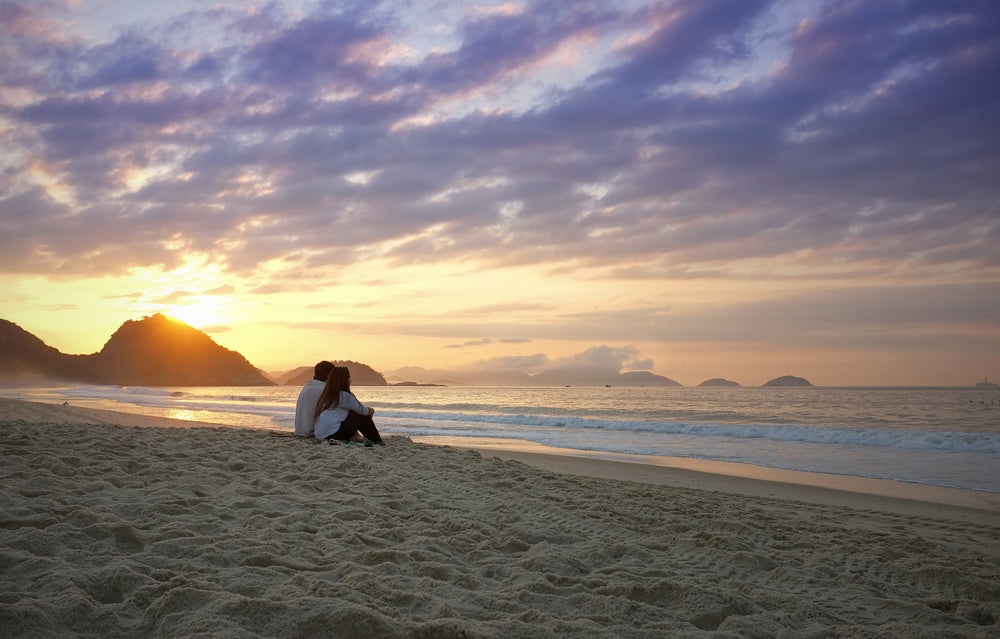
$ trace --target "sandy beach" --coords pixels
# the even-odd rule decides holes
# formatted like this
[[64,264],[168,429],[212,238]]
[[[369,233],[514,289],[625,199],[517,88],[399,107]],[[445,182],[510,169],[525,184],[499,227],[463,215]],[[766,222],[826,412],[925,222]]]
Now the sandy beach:
[[0,400],[2,453],[0,629],[8,637],[504,637],[1000,637],[1000,495],[846,480],[808,483],[791,474],[749,478],[718,472],[516,451],[458,449],[390,437],[385,448],[334,445],[268,433],[59,405]]

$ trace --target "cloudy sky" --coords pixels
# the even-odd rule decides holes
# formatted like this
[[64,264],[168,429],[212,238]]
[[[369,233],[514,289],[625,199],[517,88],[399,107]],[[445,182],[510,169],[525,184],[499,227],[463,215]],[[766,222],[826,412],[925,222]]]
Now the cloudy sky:
[[95,353],[122,322],[160,311],[186,321],[266,370],[284,370],[328,357],[361,360],[384,372],[404,366],[539,370],[567,363],[656,372],[690,386],[720,376],[751,386],[790,373],[823,385],[969,384],[1000,371],[1000,5],[994,0],[802,0],[528,1],[504,3],[426,0],[308,2],[73,0],[1,0],[0,9],[0,313],[66,353]]

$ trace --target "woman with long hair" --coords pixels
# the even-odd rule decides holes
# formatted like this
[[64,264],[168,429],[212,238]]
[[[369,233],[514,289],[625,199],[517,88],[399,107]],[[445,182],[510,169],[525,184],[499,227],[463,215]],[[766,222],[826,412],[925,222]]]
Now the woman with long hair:
[[334,366],[327,379],[325,386],[316,406],[314,416],[315,438],[348,441],[359,431],[367,439],[379,445],[385,445],[372,419],[375,410],[362,404],[350,390],[350,373],[348,367]]

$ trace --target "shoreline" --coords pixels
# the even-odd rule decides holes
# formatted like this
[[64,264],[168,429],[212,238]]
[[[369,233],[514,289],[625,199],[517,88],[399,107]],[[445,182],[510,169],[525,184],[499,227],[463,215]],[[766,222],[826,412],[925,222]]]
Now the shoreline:
[[[515,461],[560,474],[707,490],[751,497],[765,497],[921,516],[959,516],[964,520],[1000,521],[1000,494],[979,491],[842,475],[835,475],[679,457],[654,457],[561,449],[515,440],[456,441],[452,438],[419,436],[411,438],[415,442],[475,451],[486,457]],[[100,423],[157,428],[231,428],[227,425],[77,406],[0,398],[0,420],[7,420],[13,410],[17,419],[32,420],[35,406],[44,407],[46,419],[65,423],[84,419]],[[265,429],[246,428],[257,432]]]
[[[957,511],[968,509],[989,512],[1000,516],[1000,494],[982,491],[862,477],[773,468],[736,463],[677,457],[660,457],[559,449],[531,443],[508,440],[495,443],[450,443],[453,447],[475,450],[486,456],[519,461],[555,472],[660,485],[688,486],[756,497],[779,497],[827,504],[887,510],[904,514],[937,515],[942,508]],[[416,437],[414,441],[437,444],[434,437]]]
[[[825,475],[775,469],[774,477],[783,476],[788,480],[773,478],[766,479],[747,476],[760,467],[749,467],[746,474],[733,474],[675,466],[554,454],[474,447],[484,456],[517,461],[556,473],[682,488],[691,488],[756,498],[770,498],[922,517],[949,517],[966,521],[991,521],[1000,523],[1000,495],[960,489],[914,484],[885,480]],[[706,467],[725,462],[703,462]]]
[[[715,400],[697,399],[698,413],[677,421],[669,413],[670,402],[661,405],[662,397],[645,389],[632,389],[646,406],[640,414],[603,415],[588,408],[592,389],[574,389],[572,395],[548,391],[528,402],[539,409],[520,407],[517,415],[505,415],[510,397],[501,392],[451,389],[461,393],[462,401],[456,405],[457,396],[383,389],[365,400],[382,409],[381,429],[416,438],[477,436],[457,445],[494,448],[487,438],[509,438],[576,450],[557,453],[631,461],[617,453],[642,454],[641,463],[686,467],[697,459],[737,462],[735,473],[719,464],[705,470],[710,473],[757,477],[768,468],[802,471],[814,475],[785,481],[815,484],[815,478],[834,481],[840,489],[846,478],[857,477],[1000,494],[1000,478],[992,469],[1000,462],[999,435],[989,421],[995,411],[965,405],[966,394],[935,393],[907,398],[899,408],[892,394],[869,397],[838,393],[836,400],[802,405],[801,420],[783,413],[797,404],[783,399],[770,408],[763,398],[741,400],[730,407],[734,415],[714,417]],[[257,389],[239,392],[215,386],[209,389],[137,388],[75,389],[8,395],[12,398],[49,403],[69,401],[76,406],[263,429],[291,430],[292,408],[298,388]],[[860,401],[865,415],[844,413],[844,420],[831,420],[826,410],[837,411],[847,401]],[[568,411],[565,425],[559,419],[560,405]],[[913,419],[891,417],[908,415],[906,405],[914,409]],[[856,492],[869,492],[869,488],[847,487]],[[439,406],[452,407],[438,415]]]

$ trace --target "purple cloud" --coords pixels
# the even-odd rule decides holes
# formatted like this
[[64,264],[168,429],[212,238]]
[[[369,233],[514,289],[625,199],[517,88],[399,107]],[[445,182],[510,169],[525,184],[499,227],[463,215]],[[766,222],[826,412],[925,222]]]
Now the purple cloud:
[[[11,89],[0,102],[4,214],[4,268],[9,272],[51,273],[72,264],[95,275],[152,265],[177,266],[186,251],[199,251],[232,272],[249,273],[262,261],[309,254],[311,268],[360,260],[361,248],[397,239],[389,258],[405,264],[477,258],[504,264],[544,263],[571,257],[629,278],[717,272],[723,260],[781,258],[823,275],[825,262],[852,265],[860,272],[890,272],[901,268],[995,270],[1000,198],[992,168],[999,165],[1000,90],[992,77],[1000,66],[1000,10],[990,1],[829,3],[796,25],[778,28],[769,22],[789,5],[766,1],[680,0],[618,10],[595,3],[528,3],[511,13],[446,13],[451,29],[436,49],[418,44],[403,5],[358,3],[338,12],[325,4],[296,15],[275,4],[265,10],[210,9],[131,26],[106,43],[61,35],[54,5],[5,2],[0,80]],[[552,60],[572,54],[581,60],[563,67]],[[756,55],[777,57],[753,67]]]

